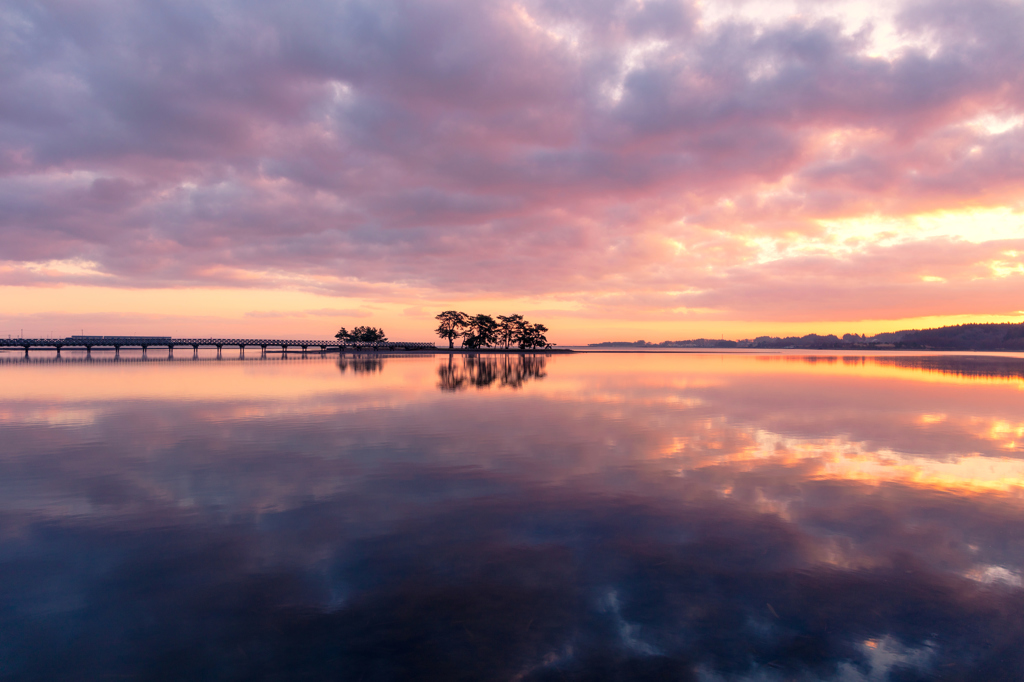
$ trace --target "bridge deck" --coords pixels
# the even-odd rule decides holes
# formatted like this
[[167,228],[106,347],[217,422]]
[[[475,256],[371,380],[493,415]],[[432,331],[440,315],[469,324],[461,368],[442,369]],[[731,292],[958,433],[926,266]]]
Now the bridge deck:
[[104,336],[100,337],[71,337],[55,339],[30,338],[0,339],[0,348],[37,349],[78,349],[167,348],[220,348],[224,347],[274,349],[287,350],[291,348],[329,350],[377,351],[402,350],[436,350],[434,343],[420,342],[346,343],[334,340],[273,339],[259,338],[193,338]]

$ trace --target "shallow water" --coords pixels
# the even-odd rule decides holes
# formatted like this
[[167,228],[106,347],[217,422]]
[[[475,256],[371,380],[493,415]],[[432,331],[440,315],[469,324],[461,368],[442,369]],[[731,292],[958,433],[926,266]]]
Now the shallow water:
[[1021,358],[677,353],[533,357],[420,355],[407,357],[147,361],[127,359],[0,360],[0,678],[15,680],[163,679],[214,680],[1019,680],[1024,667],[1024,362]]

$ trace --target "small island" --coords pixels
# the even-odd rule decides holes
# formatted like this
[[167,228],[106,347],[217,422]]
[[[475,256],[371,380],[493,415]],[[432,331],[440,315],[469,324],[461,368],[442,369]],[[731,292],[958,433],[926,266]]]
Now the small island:
[[[515,352],[543,352],[572,353],[570,349],[556,349],[547,339],[548,328],[543,324],[529,322],[520,314],[494,316],[487,314],[470,315],[461,311],[447,310],[434,317],[440,323],[434,331],[439,337],[448,341],[448,352],[478,352],[482,351],[506,353]],[[334,335],[340,344],[373,349],[379,348],[389,343],[383,328],[368,326],[357,326],[350,331],[344,326]],[[460,341],[459,347],[455,345],[456,339]]]

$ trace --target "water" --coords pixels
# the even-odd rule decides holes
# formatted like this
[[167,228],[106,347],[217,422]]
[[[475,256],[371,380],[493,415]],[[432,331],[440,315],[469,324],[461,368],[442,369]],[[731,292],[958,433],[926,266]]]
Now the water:
[[867,680],[1020,680],[1024,669],[1024,358],[675,353],[512,357],[432,356],[265,360],[81,360],[0,361],[0,679],[9,680]]

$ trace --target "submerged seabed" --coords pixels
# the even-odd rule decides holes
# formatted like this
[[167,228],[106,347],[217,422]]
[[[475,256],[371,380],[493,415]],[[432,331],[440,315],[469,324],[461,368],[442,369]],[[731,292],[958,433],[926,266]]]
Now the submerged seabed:
[[707,354],[654,355],[336,357],[274,360],[0,360],[0,680],[166,679],[171,680],[1019,680],[1024,669],[1024,361],[1017,358]]

